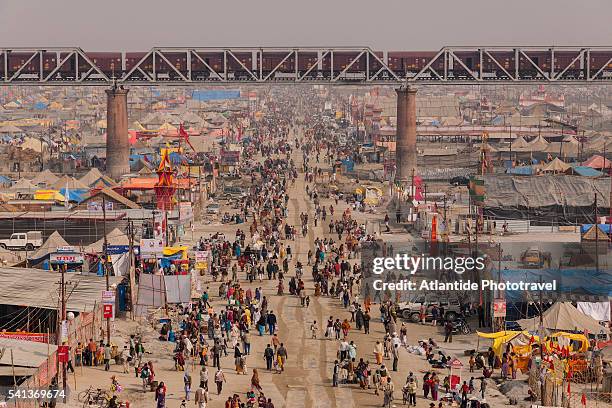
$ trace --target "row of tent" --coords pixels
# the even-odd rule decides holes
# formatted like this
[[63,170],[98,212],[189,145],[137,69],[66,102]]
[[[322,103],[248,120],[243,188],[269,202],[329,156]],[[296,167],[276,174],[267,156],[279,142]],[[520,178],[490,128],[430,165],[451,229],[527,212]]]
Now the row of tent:
[[59,177],[49,170],[44,170],[31,180],[24,178],[14,181],[6,176],[0,177],[0,185],[5,186],[7,193],[30,193],[34,194],[34,199],[39,200],[53,200],[63,202],[67,199],[70,202],[80,203],[89,196],[91,189],[112,187],[117,185],[115,181],[102,174],[97,168],[93,168],[79,179],[66,175]]
[[[548,337],[552,338],[565,337],[574,341],[580,342],[579,353],[588,350],[589,344],[587,334],[609,336],[609,330],[603,326],[594,318],[582,312],[569,302],[556,302],[549,308],[542,313],[542,327],[546,332],[551,333]],[[479,337],[493,340],[492,348],[499,357],[504,352],[506,343],[513,344],[515,352],[517,347],[528,347],[534,340],[538,342],[537,336],[530,334],[539,332],[540,324],[540,317],[536,316],[532,318],[519,320],[516,322],[524,331],[503,331],[495,333],[478,333]],[[577,334],[580,332],[584,334]]]
[[588,177],[599,177],[605,174],[600,170],[612,168],[612,162],[605,158],[599,155],[595,155],[581,163],[567,163],[557,157],[547,163],[542,163],[529,166],[509,167],[506,172],[509,174],[519,175],[550,174],[566,174],[583,176]]

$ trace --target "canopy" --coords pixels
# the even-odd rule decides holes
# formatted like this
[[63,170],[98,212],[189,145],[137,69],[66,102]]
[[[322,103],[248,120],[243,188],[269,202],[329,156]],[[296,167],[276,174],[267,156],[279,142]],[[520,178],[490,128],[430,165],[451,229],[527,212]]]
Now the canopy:
[[29,180],[25,179],[21,179],[17,181],[10,187],[11,192],[12,191],[19,192],[30,192],[36,190],[37,187],[30,182]]
[[65,175],[58,180],[52,185],[56,189],[66,188],[73,189],[81,189],[88,190],[89,186],[70,176]]
[[557,332],[550,335],[547,339],[552,339],[549,341],[553,341],[556,343],[562,343],[562,341],[556,340],[557,341],[552,340],[562,337],[569,340],[567,342],[571,341],[575,341],[580,342],[580,347],[574,351],[581,352],[586,352],[589,347],[589,341],[587,337],[582,334],[578,334],[563,332]]
[[34,195],[34,199],[37,200],[49,201],[51,200],[63,202],[65,201],[65,197],[57,190],[54,190],[50,189],[52,190],[39,190],[35,191]]
[[518,138],[514,140],[511,144],[511,148],[514,150],[521,150],[527,148],[529,144],[525,140],[522,136],[519,136]]
[[10,134],[17,133],[23,133],[23,130],[14,125],[10,124],[7,124],[7,125],[0,127],[0,133],[6,133]]
[[532,151],[544,151],[547,147],[550,144],[540,135],[539,135],[532,141],[528,143],[528,149]]
[[565,172],[568,174],[573,174],[585,177],[599,177],[603,175],[603,173],[597,170],[590,167],[582,166],[574,166],[576,167],[572,167]]
[[564,172],[570,168],[570,165],[569,165],[558,158],[555,158],[550,162],[545,165],[542,169],[543,172],[561,173]]
[[40,260],[47,256],[51,253],[56,252],[59,247],[64,247],[69,245],[57,231],[54,231],[38,250],[31,255],[30,260]]
[[163,255],[166,256],[170,256],[175,255],[180,252],[185,252],[189,249],[188,248],[187,246],[176,246],[172,247],[165,247],[163,250]]
[[505,350],[505,344],[510,343],[513,347],[515,352],[519,354],[523,354],[529,351],[528,348],[532,342],[540,341],[538,336],[532,336],[528,331],[499,331],[501,332],[489,333],[485,333],[477,332],[478,336],[482,338],[492,339],[493,343],[492,348],[496,355],[501,356]]
[[[597,321],[581,312],[569,302],[556,302],[542,314],[543,324],[544,328],[559,331],[583,331],[587,330],[592,333],[599,333],[606,330]],[[533,318],[518,320],[517,322],[523,329],[530,330],[537,330],[540,324],[540,318],[537,316]]]
[[103,183],[108,186],[113,186],[117,184],[114,181],[108,177],[104,175],[96,168],[92,168],[89,172],[79,179],[79,182],[87,186],[92,186],[97,183],[102,178]]
[[583,166],[590,167],[596,169],[611,168],[612,164],[609,160],[599,155],[594,155],[587,160],[583,163],[582,164]]
[[[127,235],[123,232],[117,228],[115,228],[110,232],[106,235],[106,239],[109,245],[129,245],[129,239]],[[85,248],[85,252],[90,253],[102,253],[104,246],[104,237],[99,240]]]
[[56,183],[59,179],[59,177],[58,177],[48,169],[46,169],[38,174],[31,182],[35,185],[39,185],[41,184],[46,186],[50,186]]

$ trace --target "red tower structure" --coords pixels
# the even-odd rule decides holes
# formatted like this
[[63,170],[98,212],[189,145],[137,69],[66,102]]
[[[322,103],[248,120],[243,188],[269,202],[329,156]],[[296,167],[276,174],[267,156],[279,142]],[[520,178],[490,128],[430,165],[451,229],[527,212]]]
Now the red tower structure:
[[155,185],[154,188],[157,199],[157,209],[165,211],[174,209],[174,202],[173,200],[176,188],[174,181],[174,172],[169,153],[169,149],[162,149],[162,157],[157,170],[158,177],[158,181]]

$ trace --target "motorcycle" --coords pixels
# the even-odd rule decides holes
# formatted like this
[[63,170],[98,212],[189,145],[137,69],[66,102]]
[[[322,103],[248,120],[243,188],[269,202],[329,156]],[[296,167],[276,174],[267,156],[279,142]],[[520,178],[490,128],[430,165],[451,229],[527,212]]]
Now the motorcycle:
[[472,330],[469,324],[466,319],[462,316],[458,316],[453,323],[453,334],[462,334],[466,335],[472,333]]

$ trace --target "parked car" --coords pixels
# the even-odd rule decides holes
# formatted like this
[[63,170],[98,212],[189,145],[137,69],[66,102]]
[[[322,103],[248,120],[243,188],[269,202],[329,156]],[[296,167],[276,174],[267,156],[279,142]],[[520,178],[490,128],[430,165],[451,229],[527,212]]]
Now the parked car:
[[14,233],[7,239],[0,240],[0,247],[5,249],[22,250],[26,250],[30,251],[43,245],[42,232],[40,231],[29,231],[25,233]]
[[416,323],[420,321],[420,313],[421,305],[426,305],[426,320],[432,320],[431,309],[433,305],[444,308],[444,318],[453,322],[461,313],[461,303],[457,297],[441,296],[437,294],[428,294],[426,295],[419,295],[411,301],[398,303],[396,308],[399,315],[406,319]]
[[209,214],[218,214],[220,211],[220,205],[217,203],[211,203],[206,206],[206,213]]

